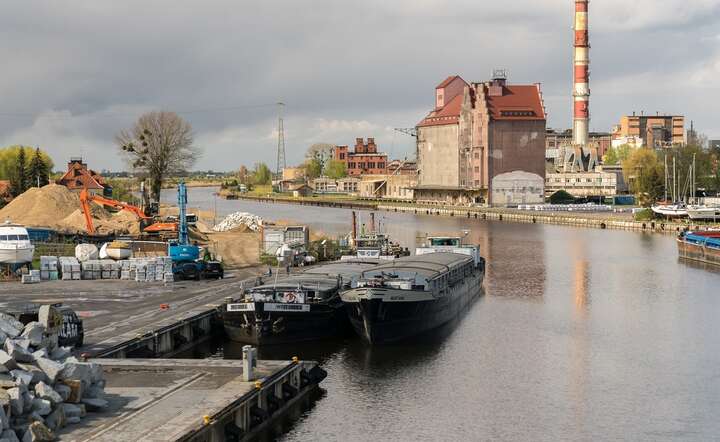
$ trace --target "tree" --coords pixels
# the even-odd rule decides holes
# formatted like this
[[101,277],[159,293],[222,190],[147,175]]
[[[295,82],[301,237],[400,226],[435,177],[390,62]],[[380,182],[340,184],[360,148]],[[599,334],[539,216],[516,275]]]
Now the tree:
[[18,196],[27,190],[28,186],[28,171],[26,163],[26,158],[25,149],[21,148],[17,150],[15,165],[15,170],[11,182],[11,192],[14,196]]
[[306,160],[302,167],[305,169],[305,176],[310,180],[317,178],[322,175],[323,168],[322,163],[318,158],[311,158]]
[[622,162],[623,174],[629,185],[630,189],[637,197],[641,205],[648,206],[661,197],[664,192],[664,166],[660,161],[656,152],[650,148],[645,147],[636,149],[630,154],[626,160]]
[[337,179],[343,178],[347,176],[347,164],[343,161],[332,159],[327,164],[325,170],[325,175],[330,178]]
[[[20,149],[23,149],[25,158],[30,158],[36,153],[37,149],[33,147],[16,145],[0,149],[0,179],[5,180],[16,181],[17,169],[17,160]],[[53,162],[49,156],[40,149],[40,155],[44,163],[49,176],[54,166]],[[33,185],[36,181],[31,180],[28,184]]]
[[35,152],[31,160],[28,170],[29,185],[41,187],[49,184],[49,176],[50,172],[39,148],[36,148]]
[[319,164],[321,172],[325,167],[327,162],[332,158],[334,147],[334,145],[327,143],[315,143],[309,147],[306,153],[306,165],[308,160],[316,160],[314,161]]
[[626,160],[634,148],[627,144],[623,144],[616,147],[612,147],[608,149],[603,157],[603,164],[610,165],[614,165],[621,164],[625,160]]
[[558,190],[549,197],[549,202],[552,204],[571,204],[576,200],[571,194],[564,190]]
[[250,176],[250,174],[246,166],[242,165],[241,165],[239,170],[238,173],[238,181],[243,184],[250,184],[248,183]]
[[158,202],[163,181],[171,175],[187,171],[196,161],[200,155],[199,149],[193,145],[193,137],[191,125],[173,112],[160,111],[147,113],[141,116],[131,129],[121,131],[116,137],[116,142],[133,169],[147,175],[150,181],[151,197]]
[[253,183],[257,185],[267,185],[272,183],[272,174],[268,166],[264,163],[258,163],[255,165],[255,169],[253,173]]

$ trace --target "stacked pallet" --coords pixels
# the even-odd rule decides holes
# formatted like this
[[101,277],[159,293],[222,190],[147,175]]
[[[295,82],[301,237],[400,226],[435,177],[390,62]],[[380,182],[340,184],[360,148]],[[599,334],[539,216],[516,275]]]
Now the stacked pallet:
[[38,283],[41,281],[40,274],[40,270],[30,270],[28,274],[23,274],[21,277],[21,282],[24,284]]
[[122,263],[109,259],[105,259],[101,260],[89,260],[83,261],[81,265],[82,273],[82,279],[87,280],[114,279],[120,279],[120,275]]
[[170,257],[164,256],[163,257],[147,258],[132,258],[128,260],[122,261],[122,267],[120,275],[120,279],[127,280],[134,280],[140,282],[173,282],[172,261]]
[[58,259],[60,267],[61,280],[80,280],[82,275],[81,270],[81,265],[76,257],[59,257]]
[[58,280],[58,258],[54,256],[40,256],[40,280]]

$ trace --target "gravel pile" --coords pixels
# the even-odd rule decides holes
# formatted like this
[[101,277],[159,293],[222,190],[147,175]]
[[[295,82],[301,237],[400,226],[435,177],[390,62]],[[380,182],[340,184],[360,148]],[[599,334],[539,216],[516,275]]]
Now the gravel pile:
[[51,441],[56,439],[56,432],[68,425],[79,423],[86,413],[106,409],[109,403],[104,399],[105,382],[101,365],[80,361],[71,354],[71,348],[58,346],[58,332],[63,325],[61,314],[51,306],[45,305],[40,308],[38,321],[24,325],[9,314],[0,313],[0,340],[3,348],[0,353],[0,441]]
[[217,232],[224,232],[237,229],[238,228],[245,227],[252,231],[258,231],[262,225],[263,220],[259,216],[244,212],[236,212],[229,215],[221,222],[217,225],[213,227],[213,230]]

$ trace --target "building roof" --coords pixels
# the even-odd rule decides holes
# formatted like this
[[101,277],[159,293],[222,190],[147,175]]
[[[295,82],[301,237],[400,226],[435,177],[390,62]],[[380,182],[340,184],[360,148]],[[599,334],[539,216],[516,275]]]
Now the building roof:
[[463,94],[458,94],[448,103],[443,107],[437,110],[431,111],[416,127],[421,127],[445,125],[458,124],[463,98]]
[[443,88],[447,86],[451,83],[456,79],[459,78],[462,80],[462,78],[457,75],[453,75],[449,76],[442,82],[437,86],[436,85],[436,89]]
[[545,112],[539,88],[537,85],[505,85],[503,88],[503,94],[495,96],[486,94],[489,112],[493,120],[542,120],[546,119]]
[[72,160],[68,165],[68,170],[61,178],[56,181],[57,184],[62,185],[70,189],[81,189],[86,188],[92,190],[100,190],[104,189],[105,185],[104,179],[96,172],[87,168],[86,164],[79,160]]

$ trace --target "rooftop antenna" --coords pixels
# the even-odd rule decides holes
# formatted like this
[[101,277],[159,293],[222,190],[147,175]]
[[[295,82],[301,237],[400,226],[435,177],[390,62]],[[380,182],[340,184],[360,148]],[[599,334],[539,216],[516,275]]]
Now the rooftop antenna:
[[276,179],[282,179],[282,170],[286,167],[285,150],[285,142],[283,120],[283,113],[284,103],[278,101],[278,139],[277,154],[276,175]]

